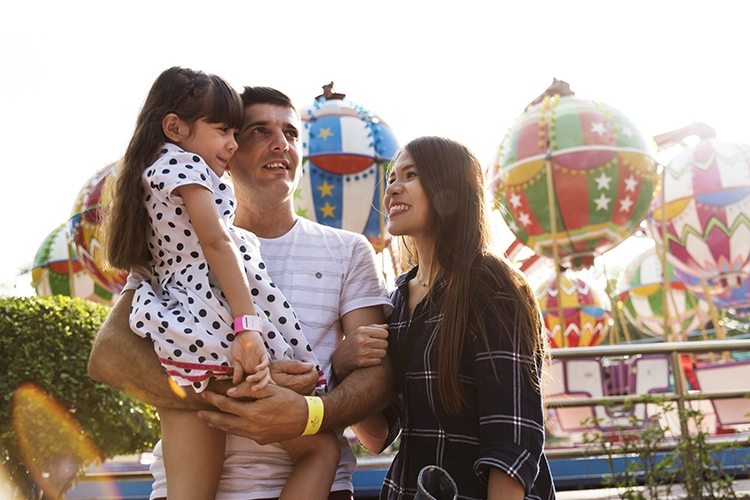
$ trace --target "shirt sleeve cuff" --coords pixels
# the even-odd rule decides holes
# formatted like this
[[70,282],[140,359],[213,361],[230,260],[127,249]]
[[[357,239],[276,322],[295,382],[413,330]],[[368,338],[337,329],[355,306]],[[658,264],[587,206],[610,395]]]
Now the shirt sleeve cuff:
[[479,459],[474,463],[474,471],[483,483],[487,485],[491,466],[498,469],[519,482],[528,494],[539,472],[539,465],[537,460],[526,450],[511,443],[503,443],[495,445],[487,445],[482,448]]
[[389,432],[383,448],[378,452],[381,453],[386,449],[393,444],[400,434],[402,427],[400,418],[396,410],[395,410],[392,405],[383,410],[383,414],[388,424]]

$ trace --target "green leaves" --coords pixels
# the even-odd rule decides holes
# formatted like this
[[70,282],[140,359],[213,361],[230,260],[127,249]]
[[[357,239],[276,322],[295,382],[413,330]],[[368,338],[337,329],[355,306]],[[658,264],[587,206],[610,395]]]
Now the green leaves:
[[[18,433],[12,422],[12,397],[22,383],[32,382],[74,416],[87,435],[94,441],[104,457],[141,452],[151,448],[159,436],[158,420],[155,410],[122,393],[90,379],[87,373],[88,358],[95,335],[108,313],[110,308],[86,300],[62,296],[47,297],[0,297],[0,461],[19,487],[27,493],[34,487],[18,444]],[[40,457],[63,452],[54,448],[60,444],[53,431],[41,426],[35,432],[40,433],[36,441],[43,448],[34,452]],[[35,423],[35,419],[26,417],[27,426]]]
[[[631,426],[620,426],[616,430],[605,432],[595,431],[586,433],[583,442],[603,452],[612,474],[604,477],[603,482],[605,486],[618,488],[618,495],[625,500],[641,500],[671,497],[672,487],[679,484],[689,499],[707,498],[714,499],[738,498],[734,490],[733,477],[723,471],[718,452],[738,448],[740,444],[734,441],[720,442],[711,440],[703,424],[704,414],[689,405],[681,409],[663,396],[649,396],[645,402],[650,405],[649,422],[635,418],[630,421]],[[668,436],[668,429],[662,426],[665,421],[676,416],[683,427],[691,430],[687,433]],[[667,451],[664,446],[672,442],[671,451]],[[641,428],[635,434],[632,428]]]

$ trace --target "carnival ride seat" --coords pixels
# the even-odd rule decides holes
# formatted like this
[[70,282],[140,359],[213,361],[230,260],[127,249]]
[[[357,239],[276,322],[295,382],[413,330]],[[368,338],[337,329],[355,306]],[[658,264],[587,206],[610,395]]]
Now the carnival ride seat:
[[[736,391],[745,391],[750,392],[750,360],[713,363],[695,366],[695,375],[701,392]],[[716,415],[717,427],[721,427],[745,425],[750,425],[750,399],[746,398],[710,399]]]
[[[552,382],[548,389],[546,396],[548,400],[598,398],[603,397],[604,393],[601,366],[598,359],[590,359],[562,360],[552,360]],[[593,407],[579,407],[557,408],[555,410],[559,427],[567,432],[583,431],[599,428],[595,420],[597,416]]]
[[[635,395],[641,395],[670,392],[672,389],[670,375],[670,361],[668,356],[664,354],[653,354],[651,355],[640,355],[632,359],[631,364],[631,386]],[[633,414],[645,424],[649,418],[648,407],[645,403],[639,403],[634,406]]]
[[[563,360],[552,360],[550,368],[550,375],[545,380],[545,399],[550,400],[578,398],[589,398],[592,396],[588,392],[572,394],[566,389],[565,374],[565,365]],[[569,408],[555,408],[554,412],[557,423],[562,430],[566,432],[572,432],[593,429],[594,427],[590,419],[594,416],[591,408],[587,407],[571,407]],[[581,423],[588,420],[587,425]]]
[[[608,395],[615,395],[605,379],[605,371],[599,358],[588,358],[586,359],[552,360],[552,382],[548,385],[546,396],[548,400],[568,398],[602,398]],[[616,406],[574,407],[556,409],[557,419],[561,428],[567,432],[599,429],[604,431],[622,428],[641,428],[646,425],[649,417],[647,404],[642,403],[626,407],[621,405]],[[620,389],[627,388],[627,394],[638,395],[667,392],[671,389],[669,359],[666,355],[640,355],[631,359],[626,363],[617,363],[615,367],[619,376],[617,384]],[[621,395],[622,389],[615,392]],[[629,379],[624,382],[623,377]]]
[[[602,398],[610,394],[609,385],[605,379],[605,371],[600,359],[580,359],[578,360],[567,360],[566,364],[567,386],[571,391],[588,391],[591,398]],[[591,409],[596,420],[596,427],[604,431],[625,427],[633,427],[631,417],[635,411],[634,407],[627,408],[617,405],[615,406],[596,406]],[[617,365],[617,369],[622,368]]]

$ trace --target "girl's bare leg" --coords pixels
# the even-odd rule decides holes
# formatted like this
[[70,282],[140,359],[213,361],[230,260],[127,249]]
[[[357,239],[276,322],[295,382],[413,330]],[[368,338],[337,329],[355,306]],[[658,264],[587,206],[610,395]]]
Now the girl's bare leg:
[[226,437],[225,432],[208,427],[206,421],[198,418],[197,412],[169,409],[159,409],[162,433],[163,456],[167,481],[168,500],[215,500],[223,465]]
[[286,441],[280,443],[289,454],[295,466],[280,494],[279,500],[294,500],[302,498],[313,500],[327,500],[333,483],[340,460],[341,446],[335,434],[329,430],[315,435],[301,437]]

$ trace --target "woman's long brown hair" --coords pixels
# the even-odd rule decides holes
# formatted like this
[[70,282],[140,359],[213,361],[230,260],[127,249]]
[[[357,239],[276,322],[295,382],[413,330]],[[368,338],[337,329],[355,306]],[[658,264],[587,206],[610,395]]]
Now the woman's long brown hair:
[[[470,342],[469,327],[473,326],[488,350],[490,345],[488,336],[498,334],[506,336],[505,345],[514,343],[513,330],[520,332],[519,354],[530,358],[544,357],[546,346],[543,335],[539,308],[534,294],[523,275],[491,250],[491,233],[481,165],[473,153],[463,145],[455,141],[439,137],[421,137],[410,142],[403,148],[410,156],[416,166],[421,184],[428,200],[429,214],[428,231],[434,240],[433,259],[439,269],[433,279],[435,283],[444,283],[443,314],[437,345],[438,389],[442,401],[448,411],[456,414],[469,403],[461,387],[459,376],[461,361]],[[539,380],[533,363],[529,363],[527,373],[539,390]],[[484,328],[487,323],[495,324],[496,328],[489,332]],[[413,249],[413,243],[406,237],[405,244]]]
[[144,192],[141,179],[143,171],[157,160],[164,142],[170,142],[162,130],[162,121],[170,113],[174,113],[190,126],[201,118],[210,123],[225,123],[231,128],[241,128],[244,114],[242,103],[236,91],[220,77],[182,67],[173,67],[164,71],[153,84],[139,114],[134,132],[123,159],[122,166],[110,188],[112,201],[107,210],[102,229],[103,246],[105,259],[110,267],[127,272],[136,267],[149,265],[150,256],[147,241],[149,218],[144,202]]

